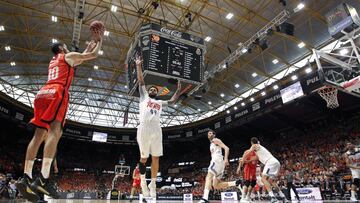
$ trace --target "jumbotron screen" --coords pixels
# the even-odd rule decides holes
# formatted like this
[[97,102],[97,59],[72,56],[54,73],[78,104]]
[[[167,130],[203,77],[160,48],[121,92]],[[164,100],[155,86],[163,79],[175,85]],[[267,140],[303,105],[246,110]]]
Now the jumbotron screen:
[[300,82],[297,82],[285,88],[280,90],[281,95],[283,103],[286,103],[291,101],[304,95],[303,89],[302,88]]
[[92,141],[101,142],[107,142],[107,133],[97,132],[93,132]]

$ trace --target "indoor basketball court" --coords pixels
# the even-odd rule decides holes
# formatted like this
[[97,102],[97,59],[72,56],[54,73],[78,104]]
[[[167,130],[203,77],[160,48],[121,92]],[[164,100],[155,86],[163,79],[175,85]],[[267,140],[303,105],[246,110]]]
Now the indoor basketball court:
[[357,202],[360,197],[360,16],[360,2],[356,0],[337,1],[319,0],[39,0],[0,0],[0,202],[68,203],[137,202],[197,202],[201,203],[234,202],[246,203],[255,202],[323,202]]

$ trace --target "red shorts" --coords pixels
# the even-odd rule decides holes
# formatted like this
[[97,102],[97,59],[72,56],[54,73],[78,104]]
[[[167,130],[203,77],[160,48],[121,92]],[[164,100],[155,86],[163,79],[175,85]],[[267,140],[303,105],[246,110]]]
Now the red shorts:
[[256,180],[256,167],[252,167],[248,165],[245,165],[243,175],[244,180],[253,181],[251,180]]
[[133,187],[140,187],[141,180],[140,179],[137,179],[133,180],[132,188]]
[[34,116],[29,123],[31,123],[38,127],[45,128],[48,130],[50,129],[50,125],[53,121],[57,121],[62,123],[64,127],[66,114],[68,107],[69,99],[68,90],[65,90],[63,85],[57,84],[50,84],[52,85],[47,85],[41,88],[41,90],[37,94],[34,101]]

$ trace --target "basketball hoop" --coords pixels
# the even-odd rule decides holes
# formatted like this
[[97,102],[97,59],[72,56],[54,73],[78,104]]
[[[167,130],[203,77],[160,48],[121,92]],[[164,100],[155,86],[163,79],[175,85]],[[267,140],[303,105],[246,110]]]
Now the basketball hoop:
[[333,109],[339,107],[338,99],[337,97],[338,91],[339,90],[335,88],[330,86],[324,86],[318,90],[318,94],[327,102],[327,107]]

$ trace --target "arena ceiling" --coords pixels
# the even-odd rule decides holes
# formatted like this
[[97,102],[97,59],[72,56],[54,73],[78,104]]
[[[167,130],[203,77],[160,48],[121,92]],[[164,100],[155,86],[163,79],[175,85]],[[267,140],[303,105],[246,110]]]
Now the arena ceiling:
[[[86,0],[80,43],[80,50],[85,49],[85,42],[90,39],[89,24],[95,19],[104,21],[109,35],[104,37],[103,52],[96,60],[84,64],[77,68],[72,87],[68,119],[88,124],[115,127],[137,127],[138,100],[127,95],[126,77],[124,62],[128,48],[138,29],[143,23],[150,22],[160,23],[168,27],[199,36],[203,38],[211,37],[210,41],[206,42],[207,49],[205,65],[208,72],[215,67],[242,43],[250,38],[284,9],[290,10],[291,16],[287,21],[295,25],[295,35],[291,36],[277,32],[267,38],[269,47],[262,51],[259,46],[254,47],[251,53],[246,53],[223,71],[215,75],[209,83],[210,87],[200,100],[190,97],[175,106],[167,107],[162,118],[162,126],[171,126],[189,123],[212,116],[242,100],[245,102],[249,96],[295,70],[304,66],[313,48],[322,47],[332,41],[328,33],[324,14],[342,1],[312,0],[313,1],[287,0],[285,6],[277,0],[112,0]],[[0,90],[27,105],[32,106],[34,97],[47,79],[47,69],[51,54],[49,47],[54,40],[71,43],[74,21],[76,0],[0,0]],[[126,109],[129,109],[128,123],[123,126],[123,119]],[[301,1],[306,7],[295,13],[293,11]],[[360,9],[359,1],[345,1]],[[302,42],[306,45],[301,48],[297,46]],[[227,19],[229,13],[233,14],[232,19]],[[158,2],[156,10],[153,2]],[[138,12],[142,8],[144,12]]]

